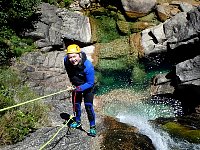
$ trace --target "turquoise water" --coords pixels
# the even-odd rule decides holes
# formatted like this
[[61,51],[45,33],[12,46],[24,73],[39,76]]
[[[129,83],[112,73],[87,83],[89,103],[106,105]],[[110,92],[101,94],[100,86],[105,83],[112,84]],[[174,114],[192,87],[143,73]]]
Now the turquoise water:
[[109,71],[101,72],[101,76],[100,81],[97,87],[96,92],[97,95],[108,94],[106,97],[108,100],[108,104],[105,106],[104,111],[105,114],[111,116],[116,117],[122,122],[129,124],[138,128],[140,133],[149,137],[157,150],[200,150],[200,144],[195,144],[182,140],[173,138],[167,133],[158,127],[150,123],[150,120],[154,120],[157,118],[162,117],[167,118],[182,115],[182,108],[180,102],[171,98],[161,97],[157,97],[155,96],[150,98],[137,100],[138,99],[128,99],[127,103],[127,95],[123,96],[123,92],[116,96],[120,96],[119,101],[114,97],[117,95],[109,95],[112,90],[121,89],[132,91],[131,93],[136,95],[141,93],[141,95],[149,88],[152,77],[160,73],[168,72],[168,70],[150,70],[146,71],[145,76],[141,76],[141,79],[135,81],[131,80],[131,73],[129,69],[125,71]]
[[131,70],[112,71],[111,70],[109,71],[102,71],[100,72],[101,76],[99,79],[98,83],[96,86],[96,94],[99,95],[105,94],[112,90],[117,89],[123,88],[126,89],[131,89],[138,92],[143,91],[150,87],[150,84],[151,80],[156,74],[163,73],[167,72],[169,70],[162,70],[152,71],[150,70],[145,73],[145,76],[141,76],[141,77],[142,78],[137,81],[132,80],[131,77]]

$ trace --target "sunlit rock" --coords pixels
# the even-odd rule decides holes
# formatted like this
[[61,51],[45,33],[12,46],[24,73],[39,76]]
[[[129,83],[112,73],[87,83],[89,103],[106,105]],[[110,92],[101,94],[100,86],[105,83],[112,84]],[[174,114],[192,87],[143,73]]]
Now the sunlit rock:
[[123,7],[127,16],[131,18],[136,18],[144,16],[150,12],[150,11],[154,9],[154,7],[156,4],[156,0],[139,0],[141,1],[135,0],[121,0],[122,4]]

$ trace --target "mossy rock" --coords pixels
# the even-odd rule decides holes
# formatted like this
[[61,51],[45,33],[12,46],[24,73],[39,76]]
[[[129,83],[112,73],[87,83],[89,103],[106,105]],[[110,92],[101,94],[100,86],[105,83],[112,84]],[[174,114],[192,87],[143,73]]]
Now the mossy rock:
[[125,38],[117,39],[109,43],[102,43],[96,44],[96,46],[94,47],[98,48],[99,55],[98,56],[98,63],[97,67],[100,69],[110,69],[119,70],[127,68],[127,61],[129,54],[130,49],[129,42],[129,38],[127,37],[123,37]]
[[113,11],[117,12],[118,10],[118,8],[117,7],[112,5],[108,5],[106,8],[111,11]]
[[118,39],[111,41],[113,42],[107,43],[101,43],[99,47],[99,58],[102,59],[116,59],[122,57],[128,56],[130,47],[129,44],[129,39],[128,37],[125,37]]
[[127,69],[127,66],[125,62],[126,60],[126,58],[119,58],[121,59],[108,60],[106,59],[100,60],[97,66],[98,69],[105,70],[120,70]]
[[98,8],[96,9],[97,8],[93,9],[91,9],[90,12],[90,14],[94,16],[98,16],[107,15],[107,11],[109,11],[103,7]]
[[130,32],[129,22],[123,21],[117,21],[117,25],[120,31],[123,35],[127,35],[131,33]]
[[96,21],[93,17],[89,17],[91,18],[88,20],[90,20],[91,30],[92,39],[90,40],[93,42],[97,42],[98,38],[97,33],[97,25]]
[[138,21],[149,22],[153,22],[156,17],[155,13],[151,13],[143,17],[139,18],[138,17]]
[[117,13],[117,20],[126,21],[126,19],[124,15],[119,11]]
[[150,22],[146,22],[141,21],[137,22],[131,23],[130,27],[131,33],[141,32],[143,30],[150,27],[155,26],[155,24]]
[[132,19],[134,19],[145,16],[146,15],[148,15],[146,13],[134,12],[126,11],[128,12],[125,12],[127,16],[128,17]]
[[137,65],[136,64],[132,71],[131,80],[132,78],[133,82],[140,83],[144,82],[146,74],[146,73],[143,66]]
[[178,123],[173,122],[170,122],[166,123],[164,126],[163,124],[163,128],[167,130],[168,132],[174,136],[179,137],[177,138],[182,138],[188,141],[194,143],[198,143],[199,145],[200,141],[200,130],[192,129],[194,128],[184,126]]
[[[107,43],[116,39],[120,38],[120,34],[119,34],[116,26],[116,22],[114,18],[113,17],[103,16],[95,16],[97,17],[93,17],[93,22],[92,26],[96,26],[94,31],[92,30],[92,32],[96,33],[97,41],[99,43]],[[93,30],[94,28],[92,27]]]
[[[98,69],[113,69],[118,70],[131,68],[134,66],[138,59],[138,54],[137,45],[135,46],[133,41],[130,41],[130,37],[123,36],[125,37],[118,39],[117,39],[109,43],[99,43],[95,45],[96,49],[98,52],[98,63],[97,65]],[[134,39],[133,37],[132,39]]]
[[134,61],[135,59],[136,58],[143,58],[144,56],[144,52],[141,42],[141,33],[134,33],[130,35],[129,38],[131,50],[130,49],[130,54],[133,55],[134,60],[133,58]]

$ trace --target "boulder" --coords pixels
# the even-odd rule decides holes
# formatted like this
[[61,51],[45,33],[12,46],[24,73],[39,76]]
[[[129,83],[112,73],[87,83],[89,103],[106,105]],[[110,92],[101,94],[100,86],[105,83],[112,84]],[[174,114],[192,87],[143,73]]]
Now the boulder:
[[68,40],[74,40],[83,43],[90,43],[91,41],[91,29],[89,19],[88,17],[82,15],[82,14],[70,11],[64,8],[57,8],[56,6],[48,4],[49,3],[42,3],[39,7],[40,11],[37,13],[41,14],[41,18],[35,25],[35,30],[26,34],[26,36],[28,36],[37,41],[35,43],[38,48],[44,48],[46,50],[51,50],[50,47],[55,48],[53,47],[58,47],[62,48],[63,46],[63,39]]
[[200,55],[198,56],[197,56],[192,59],[187,60],[176,65],[172,70],[172,71],[166,74],[160,74],[153,78],[151,88],[151,94],[154,95],[158,95],[160,94],[165,95],[169,95],[169,94],[175,98],[181,101],[183,109],[184,114],[188,114],[195,113],[193,112],[199,113],[199,109],[200,101],[199,103],[200,91]]
[[90,43],[91,41],[91,29],[90,25],[89,18],[80,14],[73,12],[70,11],[66,9],[58,9],[57,13],[60,18],[61,18],[63,22],[60,30],[59,31],[61,34],[62,38],[70,40],[74,40],[85,43]]
[[129,18],[136,18],[144,16],[154,9],[154,8],[156,4],[156,0],[139,0],[141,1],[135,0],[121,0],[122,5],[126,14]]
[[[144,56],[148,57],[155,54],[163,54],[163,57],[166,53],[168,54],[166,58],[167,59],[169,59],[174,62],[178,63],[185,60],[190,59],[194,57],[200,53],[199,50],[199,35],[200,7],[195,8],[195,7],[190,11],[188,13],[184,12],[179,13],[170,19],[166,21],[162,24],[159,24],[158,26],[144,30],[142,32],[141,44],[144,49]],[[187,50],[190,49],[192,50],[192,52]]]
[[85,9],[90,7],[91,3],[90,4],[90,0],[80,0],[79,5],[83,8]]
[[157,14],[158,14],[159,20],[163,22],[172,17],[176,15],[177,13],[181,12],[179,9],[179,7],[175,5],[170,5],[167,3],[163,3],[165,4],[158,5],[156,6]]
[[183,84],[188,84],[200,86],[200,55],[192,59],[187,60],[176,65],[176,76],[178,76],[180,80],[180,83]]

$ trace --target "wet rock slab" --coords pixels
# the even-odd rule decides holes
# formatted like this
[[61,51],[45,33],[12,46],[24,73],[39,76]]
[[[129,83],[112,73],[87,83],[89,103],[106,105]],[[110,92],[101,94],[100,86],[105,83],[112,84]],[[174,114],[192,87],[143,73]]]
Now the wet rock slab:
[[106,149],[113,150],[127,150],[144,149],[153,150],[155,149],[150,139],[146,136],[139,134],[137,128],[132,127],[127,125],[128,124],[121,123],[112,118],[108,117],[105,117],[104,120],[104,124],[106,128],[105,132],[103,133],[102,134],[104,138],[103,137],[102,145],[101,149],[106,150]]
[[[127,125],[119,122],[113,118],[104,116],[97,115],[97,134],[96,138],[88,136],[86,132],[77,129],[68,131],[67,127],[62,129],[59,133],[45,148],[47,150],[73,150],[77,149],[84,150],[98,150],[103,149],[116,150],[121,149],[125,150],[144,149],[153,150],[155,149],[150,139],[147,137],[138,133],[136,128]],[[40,129],[26,137],[25,140],[14,145],[10,145],[5,147],[0,148],[2,150],[11,150],[9,149],[16,150],[37,150],[41,148],[46,142],[50,140],[55,133],[63,126],[48,127],[45,127]],[[84,130],[87,128],[83,126]]]

